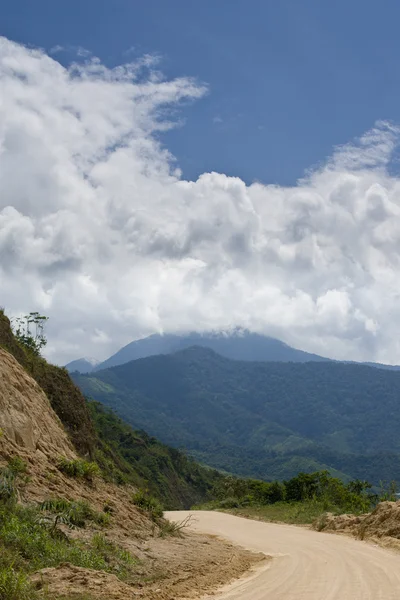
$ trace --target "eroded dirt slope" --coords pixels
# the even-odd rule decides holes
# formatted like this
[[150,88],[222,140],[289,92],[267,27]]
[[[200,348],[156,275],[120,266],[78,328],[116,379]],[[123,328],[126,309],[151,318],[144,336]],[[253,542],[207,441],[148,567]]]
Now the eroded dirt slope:
[[32,379],[11,354],[0,348],[0,407],[2,435],[0,439],[0,452],[5,459],[13,453],[24,454],[34,464],[40,464],[44,466],[54,461],[55,457],[62,455],[68,458],[76,457],[73,447],[60,422],[51,407],[48,399],[37,383]]
[[386,501],[378,504],[376,508],[370,513],[361,516],[347,515],[343,515],[335,516],[329,513],[322,516],[315,522],[314,528],[320,531],[325,531],[345,534],[354,536],[355,538],[375,541],[383,546],[395,548],[400,550],[400,501],[394,502]]

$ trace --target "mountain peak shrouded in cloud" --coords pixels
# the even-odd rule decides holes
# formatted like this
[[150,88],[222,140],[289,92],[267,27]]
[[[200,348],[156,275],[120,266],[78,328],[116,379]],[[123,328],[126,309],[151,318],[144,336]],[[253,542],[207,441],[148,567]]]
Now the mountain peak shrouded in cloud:
[[106,360],[90,366],[84,359],[73,361],[65,366],[70,372],[77,371],[81,373],[88,373],[127,363],[133,360],[161,354],[169,354],[193,347],[210,349],[214,352],[231,359],[246,361],[268,361],[291,362],[324,361],[328,359],[293,348],[278,340],[251,332],[242,328],[234,328],[230,330],[199,333],[193,332],[179,335],[173,334],[154,334],[145,338],[131,342]]
[[[192,349],[197,352],[202,348],[213,355],[219,355],[228,359],[249,362],[286,362],[295,363],[318,362],[332,362],[328,358],[294,348],[277,339],[251,332],[242,328],[238,327],[223,331],[212,331],[200,333],[192,332],[185,334],[154,334],[144,338],[133,341],[122,348],[104,361],[83,358],[72,361],[65,365],[69,372],[91,373],[152,356],[173,354],[180,351]],[[393,366],[380,363],[366,362],[361,364],[386,370],[400,370],[398,365]],[[350,364],[359,364],[355,361],[344,361]]]
[[0,43],[0,256],[0,285],[3,304],[15,313],[27,313],[32,306],[50,317],[48,358],[63,364],[83,353],[104,358],[135,338],[162,331],[166,333],[230,328],[233,324],[282,340],[296,347],[331,358],[400,363],[400,312],[399,293],[400,263],[400,179],[392,173],[391,159],[398,143],[398,127],[381,121],[359,140],[334,150],[331,158],[292,187],[243,182],[240,178],[214,172],[202,174],[196,181],[183,180],[171,154],[159,141],[160,134],[178,120],[176,112],[181,103],[200,99],[208,89],[191,78],[163,79],[150,59],[110,69],[90,57],[67,68],[40,50],[33,50],[1,38]]

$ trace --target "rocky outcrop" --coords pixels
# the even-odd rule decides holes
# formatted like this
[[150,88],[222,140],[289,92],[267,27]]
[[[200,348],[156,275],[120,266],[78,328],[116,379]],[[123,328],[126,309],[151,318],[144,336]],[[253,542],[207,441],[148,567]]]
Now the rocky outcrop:
[[0,445],[0,453],[6,459],[14,449],[14,453],[28,455],[31,461],[45,462],[50,461],[61,455],[71,459],[76,456],[72,445],[59,419],[53,410],[48,399],[43,391],[32,377],[24,370],[13,356],[4,350],[0,349],[0,426],[1,430]]

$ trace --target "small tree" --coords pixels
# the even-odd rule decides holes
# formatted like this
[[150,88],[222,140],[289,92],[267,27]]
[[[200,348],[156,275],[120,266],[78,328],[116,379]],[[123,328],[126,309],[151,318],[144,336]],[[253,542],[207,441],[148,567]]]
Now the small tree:
[[13,332],[19,343],[23,345],[27,349],[37,355],[39,355],[43,347],[47,344],[47,340],[44,334],[44,330],[45,324],[48,319],[48,317],[40,315],[38,312],[32,312],[27,315],[13,319],[12,322]]
[[398,499],[397,494],[397,485],[395,481],[392,481],[388,483],[381,481],[380,484],[380,492],[379,496],[380,496],[379,500],[382,501],[395,501]]

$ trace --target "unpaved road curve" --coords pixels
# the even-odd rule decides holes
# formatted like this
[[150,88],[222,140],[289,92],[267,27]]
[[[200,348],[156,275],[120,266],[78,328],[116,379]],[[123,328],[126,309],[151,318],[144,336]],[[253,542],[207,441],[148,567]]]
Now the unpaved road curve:
[[337,535],[320,533],[293,526],[254,521],[222,513],[205,511],[176,511],[165,514],[172,521],[180,521],[189,514],[193,515],[192,529],[200,532],[214,534],[254,551],[262,552],[273,557],[251,577],[234,583],[212,598],[222,600],[400,600],[400,555],[391,552],[364,542]]

